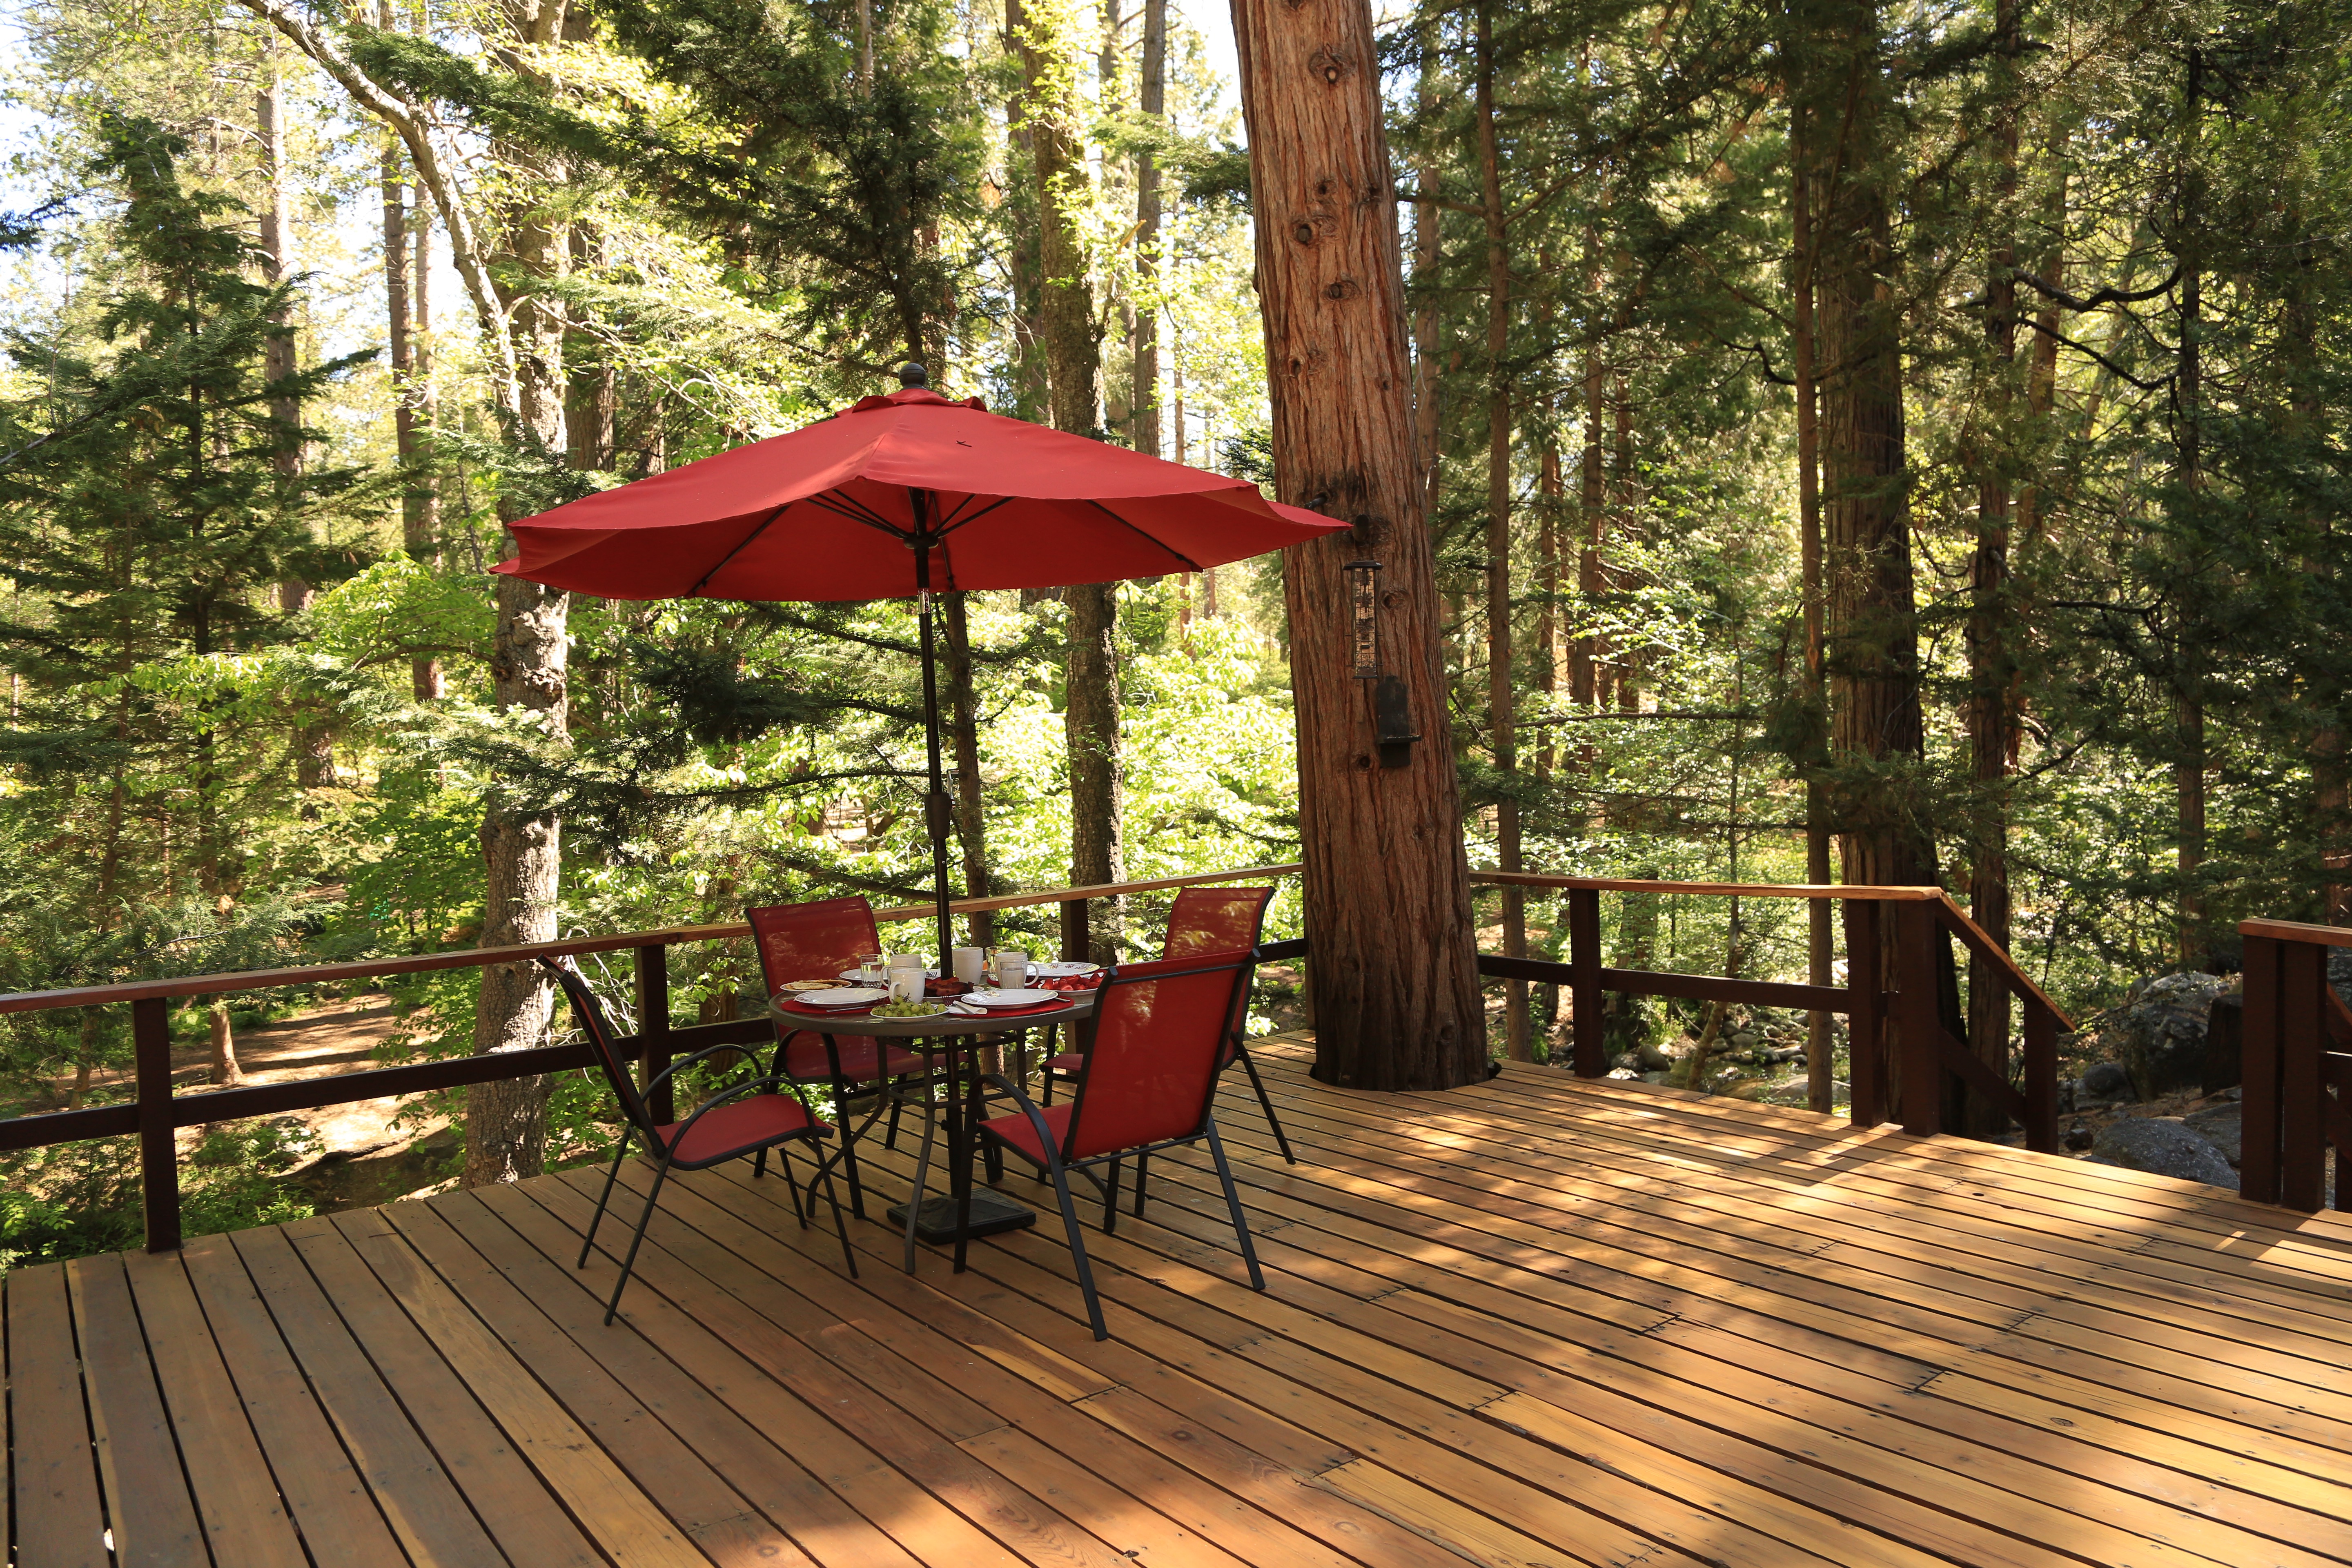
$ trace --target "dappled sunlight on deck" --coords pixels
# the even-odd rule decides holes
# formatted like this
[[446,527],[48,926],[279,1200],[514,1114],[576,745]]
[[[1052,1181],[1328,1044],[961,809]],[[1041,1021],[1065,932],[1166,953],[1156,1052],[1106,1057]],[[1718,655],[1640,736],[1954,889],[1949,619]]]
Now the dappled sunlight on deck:
[[[2216,1190],[2022,1152],[1526,1068],[1452,1093],[1387,1096],[1330,1089],[1306,1078],[1300,1046],[1257,1047],[1300,1164],[1282,1164],[1244,1081],[1227,1084],[1221,1111],[1270,1289],[1250,1292],[1204,1155],[1156,1160],[1147,1216],[1088,1237],[1113,1337],[1093,1341],[1049,1197],[1015,1173],[1005,1190],[1046,1209],[1038,1227],[975,1244],[966,1276],[929,1249],[910,1279],[883,1226],[854,1225],[862,1277],[849,1279],[830,1230],[796,1228],[782,1184],[741,1164],[671,1182],[616,1327],[600,1325],[611,1260],[571,1268],[595,1188],[584,1173],[193,1242],[180,1257],[121,1256],[21,1271],[6,1282],[16,1562],[103,1564],[108,1527],[128,1563],[335,1563],[1324,1564],[2307,1564],[2352,1559],[2352,1222],[2259,1207]],[[887,1204],[912,1166],[866,1144]]]

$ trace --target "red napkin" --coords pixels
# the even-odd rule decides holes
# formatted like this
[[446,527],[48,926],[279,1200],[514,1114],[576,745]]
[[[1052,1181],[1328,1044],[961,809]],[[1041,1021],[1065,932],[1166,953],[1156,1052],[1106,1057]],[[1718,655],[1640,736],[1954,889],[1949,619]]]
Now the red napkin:
[[1019,1007],[1003,1008],[992,1007],[985,1010],[991,1018],[1027,1016],[1048,1012],[1055,1012],[1071,1008],[1075,1005],[1066,1000],[1058,1000]]
[[870,1013],[874,1004],[845,1008],[823,1007],[803,1003],[796,998],[784,998],[779,1005],[791,1011],[806,1016],[821,1017],[840,1017],[864,1016]]

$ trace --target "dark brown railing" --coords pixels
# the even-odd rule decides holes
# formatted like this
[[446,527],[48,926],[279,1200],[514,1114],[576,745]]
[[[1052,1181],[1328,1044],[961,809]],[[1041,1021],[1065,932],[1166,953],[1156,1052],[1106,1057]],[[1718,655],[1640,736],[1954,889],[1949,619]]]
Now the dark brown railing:
[[[1947,1079],[1957,1077],[2023,1127],[2029,1149],[2056,1152],[2056,1036],[2074,1026],[2032,979],[1940,888],[1701,883],[1477,872],[1474,881],[1567,891],[1569,962],[1480,955],[1480,971],[1490,976],[1565,984],[1570,988],[1574,1071],[1593,1078],[1606,1070],[1601,995],[1604,990],[1843,1014],[1847,1017],[1851,1058],[1851,1121],[1862,1127],[1898,1119],[1908,1131],[1925,1134],[1941,1130]],[[1601,962],[1599,898],[1615,892],[1840,900],[1843,903],[1849,984],[1840,987],[1606,967]],[[1984,959],[2023,1008],[2022,1089],[1971,1052],[1946,1028],[1937,1005],[1936,934],[1939,926]],[[1895,974],[1882,976],[1883,929],[1890,909],[1895,927]]]
[[2242,1134],[2242,1195],[2313,1213],[2326,1205],[2326,1158],[2331,1147],[2336,1156],[2336,1206],[2352,1208],[2352,1014],[2326,980],[2329,949],[2352,946],[2352,930],[2257,918],[2243,921]]
[[[0,1153],[135,1132],[140,1138],[147,1246],[152,1252],[174,1249],[182,1239],[175,1139],[178,1129],[590,1067],[593,1062],[585,1042],[441,1059],[292,1082],[173,1094],[167,1004],[176,999],[333,983],[623,951],[633,952],[639,1031],[622,1041],[647,1083],[675,1058],[716,1045],[751,1045],[772,1038],[771,1024],[760,1017],[680,1026],[671,1025],[667,952],[673,944],[749,937],[748,924],[730,923],[633,932],[551,942],[0,995],[0,1015],[127,1003],[131,1008],[135,1097],[131,1103],[0,1120]],[[1296,872],[1292,864],[960,901],[950,907],[960,914],[1087,900]],[[877,910],[881,922],[932,919],[933,905]],[[652,1110],[658,1121],[674,1119],[665,1088]],[[1269,948],[1269,957],[1296,956],[1306,945],[1297,942]]]
[[[1474,872],[1474,880],[1564,889],[1568,894],[1570,958],[1567,963],[1480,954],[1482,974],[1567,984],[1572,993],[1574,1070],[1590,1078],[1604,1072],[1601,993],[1606,990],[1843,1013],[1853,1050],[1852,1119],[1864,1127],[1889,1120],[1890,1036],[1902,1043],[1902,1123],[1914,1132],[1937,1130],[1944,1074],[1958,1074],[2024,1125],[2031,1148],[2055,1149],[2055,1032],[2071,1025],[2044,994],[1937,889],[1686,883]],[[593,1064],[584,1042],[446,1058],[298,1081],[173,1094],[167,1006],[173,1000],[625,951],[633,954],[637,1032],[621,1042],[648,1082],[675,1058],[716,1045],[754,1045],[772,1037],[770,1023],[759,1017],[680,1026],[670,1024],[667,950],[674,945],[748,937],[747,924],[727,923],[622,933],[560,942],[0,995],[0,1014],[125,1004],[131,1007],[135,1097],[131,1103],[0,1120],[0,1153],[134,1132],[140,1138],[148,1249],[173,1250],[182,1238],[175,1138],[178,1129],[584,1068]],[[1843,900],[1849,943],[1849,985],[1836,987],[1613,968],[1601,964],[1598,898],[1602,891]],[[2025,1005],[2025,1088],[2021,1092],[1968,1052],[1944,1029],[1936,1008],[1934,936],[1938,923],[1989,958]],[[950,905],[960,914],[1051,904],[1081,906],[1094,899],[1292,874],[1303,868],[1296,863],[966,900]],[[1883,906],[1896,910],[1896,984],[1888,989],[1878,975]],[[931,919],[929,904],[877,910],[884,923]],[[1307,956],[1307,940],[1268,943],[1262,956],[1277,961]],[[675,1107],[655,1103],[656,1119],[672,1120]]]

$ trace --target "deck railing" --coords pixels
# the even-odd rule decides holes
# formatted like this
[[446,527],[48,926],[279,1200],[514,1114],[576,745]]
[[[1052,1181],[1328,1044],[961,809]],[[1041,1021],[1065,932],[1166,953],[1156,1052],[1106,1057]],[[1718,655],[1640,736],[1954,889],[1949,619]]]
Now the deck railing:
[[2352,1207],[2352,1015],[2327,979],[2330,950],[2352,947],[2352,930],[2257,918],[2243,921],[2242,1138],[2241,1184],[2242,1196],[2315,1213],[2326,1205],[2326,1159],[2332,1147],[2335,1155],[2336,1207]]
[[[2071,1026],[2052,1002],[1938,889],[1787,886],[1625,880],[1485,872],[1473,879],[1566,890],[1571,956],[1567,963],[1480,954],[1479,970],[1490,977],[1561,983],[1573,995],[1573,1069],[1589,1078],[1604,1073],[1601,994],[1605,990],[1834,1012],[1847,1016],[1853,1055],[1851,1117],[1864,1127],[1891,1119],[1890,1084],[1901,1082],[1900,1119],[1910,1131],[1937,1131],[1946,1075],[1958,1074],[2024,1125],[2030,1148],[2055,1148],[2055,1033]],[[132,1016],[134,1099],[129,1103],[0,1120],[0,1153],[129,1133],[139,1135],[148,1250],[173,1250],[182,1239],[175,1135],[179,1129],[585,1068],[593,1064],[585,1042],[457,1057],[310,1079],[174,1095],[171,1080],[168,1005],[174,1000],[608,952],[632,953],[638,1031],[620,1042],[648,1082],[676,1058],[716,1045],[754,1045],[773,1037],[763,1016],[679,1026],[671,1023],[667,951],[676,945],[749,937],[747,924],[725,923],[318,965],[191,976],[0,995],[0,1014],[128,1004]],[[1601,963],[1599,895],[1607,891],[1842,900],[1845,905],[1850,984],[1835,987],[1608,967]],[[1935,933],[1939,924],[1988,958],[2025,1005],[2023,1091],[1969,1054],[1943,1026],[1937,1009]],[[1292,862],[1154,879],[962,900],[950,906],[960,914],[1050,904],[1079,906],[1096,899],[1294,874],[1303,868]],[[1882,910],[1891,908],[1896,931],[1895,974],[1881,976]],[[877,910],[882,923],[930,920],[929,904]],[[1307,941],[1268,943],[1262,955],[1276,961],[1307,957]],[[657,1120],[672,1120],[673,1105],[650,1105]]]
[[[1707,883],[1564,877],[1528,873],[1478,872],[1474,881],[1566,891],[1569,962],[1480,955],[1480,971],[1489,976],[1565,984],[1572,990],[1573,1070],[1589,1078],[1606,1071],[1601,994],[1609,991],[1837,1013],[1847,1017],[1851,1062],[1850,1119],[1860,1127],[1898,1120],[1908,1131],[1925,1134],[1942,1130],[1946,1090],[1954,1077],[1986,1098],[2023,1128],[2029,1149],[2056,1151],[2057,1035],[2073,1024],[2016,963],[1939,888]],[[1605,892],[1839,900],[1843,906],[1849,984],[1841,987],[1609,967],[1602,963],[1599,896]],[[2021,1088],[1970,1051],[1946,1026],[1937,1005],[1937,931],[1940,927],[1983,959],[2022,1009]],[[1885,924],[1892,920],[1893,973],[1885,973]]]

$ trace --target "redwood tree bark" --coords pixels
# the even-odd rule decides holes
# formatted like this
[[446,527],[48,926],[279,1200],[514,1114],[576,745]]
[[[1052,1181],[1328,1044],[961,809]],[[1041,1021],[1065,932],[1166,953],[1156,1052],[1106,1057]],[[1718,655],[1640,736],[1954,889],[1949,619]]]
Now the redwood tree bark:
[[[1160,253],[1162,213],[1160,170],[1155,156],[1148,150],[1139,156],[1137,166],[1138,199],[1137,270],[1139,299],[1132,376],[1131,443],[1136,449],[1156,457],[1161,455],[1161,422],[1159,386],[1160,287],[1165,270]],[[1139,88],[1139,110],[1156,120],[1164,114],[1164,98],[1168,0],[1145,0]]]
[[[1367,0],[1234,0],[1240,83],[1252,160],[1258,289],[1265,330],[1277,489],[1285,499],[1351,521],[1352,528],[1286,551],[1285,578],[1298,738],[1309,983],[1317,1030],[1316,1076],[1325,1082],[1378,1090],[1450,1087],[1484,1079],[1489,1066],[1475,965],[1474,932],[1439,638],[1440,626],[1414,426],[1395,195],[1381,115],[1379,51]],[[1382,767],[1369,687],[1351,676],[1349,561],[1380,560],[1379,631],[1384,671],[1401,679],[1418,735],[1401,767]]]

